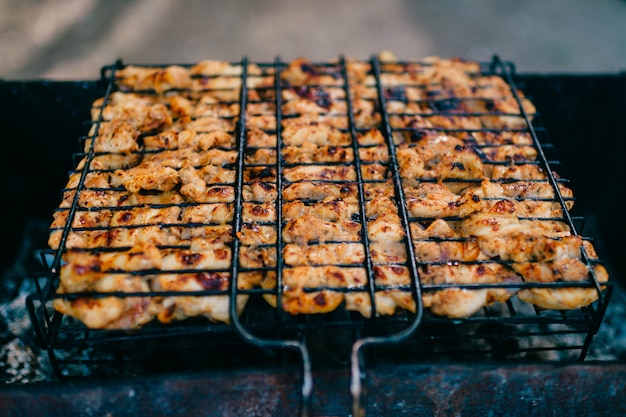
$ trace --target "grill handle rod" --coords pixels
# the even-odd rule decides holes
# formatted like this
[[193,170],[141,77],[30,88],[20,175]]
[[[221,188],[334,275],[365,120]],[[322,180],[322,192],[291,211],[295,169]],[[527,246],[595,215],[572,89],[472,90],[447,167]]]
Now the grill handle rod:
[[[277,340],[262,338],[251,333],[240,320],[237,311],[237,301],[238,291],[237,280],[239,267],[238,263],[240,248],[240,242],[237,236],[242,227],[242,211],[243,201],[242,192],[237,192],[234,204],[234,216],[233,239],[229,289],[230,300],[229,305],[229,313],[231,322],[241,337],[247,342],[264,349],[290,349],[295,350],[300,354],[302,366],[302,377],[300,413],[300,417],[310,417],[310,406],[313,387],[312,369],[310,357],[306,344],[299,340]],[[240,111],[236,130],[238,150],[238,156],[236,178],[236,190],[242,191],[243,186],[244,157],[246,140],[246,111],[248,94],[247,87],[247,81],[248,61],[247,57],[243,57],[241,64],[242,70],[240,96]],[[280,95],[278,90],[280,81],[278,68],[280,60],[276,59],[275,81],[277,86],[276,103],[278,110],[280,107]],[[277,302],[280,306],[281,281],[280,276],[280,257],[278,267],[277,285],[278,291]],[[277,225],[280,225],[281,209],[277,213]],[[280,193],[280,178],[277,187]],[[277,144],[280,150],[280,140]]]
[[[352,417],[365,417],[366,392],[364,385],[366,376],[363,352],[366,347],[380,345],[395,344],[405,341],[415,333],[422,321],[423,315],[423,307],[421,289],[411,233],[406,201],[399,171],[395,145],[388,116],[386,99],[381,80],[381,65],[378,57],[374,55],[371,59],[371,68],[375,75],[378,98],[378,104],[382,118],[382,132],[388,148],[396,201],[398,207],[402,225],[405,232],[405,241],[407,253],[407,265],[411,278],[411,292],[416,305],[416,312],[409,326],[400,331],[390,335],[382,336],[372,336],[358,339],[352,346],[351,359],[351,375],[350,390],[352,398]],[[375,319],[375,310],[371,315]],[[372,294],[372,303],[375,301]]]

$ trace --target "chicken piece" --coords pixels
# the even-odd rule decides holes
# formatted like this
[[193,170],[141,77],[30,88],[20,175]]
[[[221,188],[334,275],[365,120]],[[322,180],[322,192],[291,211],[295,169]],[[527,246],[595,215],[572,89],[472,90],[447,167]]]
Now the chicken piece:
[[[152,205],[156,204],[160,205],[179,204],[184,201],[181,195],[175,191],[171,191],[154,194],[131,194],[125,191],[109,190],[85,190],[80,192],[78,205],[82,208],[123,207],[143,205]],[[68,208],[71,206],[75,192],[65,192],[63,200],[60,204],[60,208]]]
[[237,151],[225,151],[218,149],[210,149],[206,151],[196,152],[194,149],[184,148],[176,150],[167,150],[156,153],[146,154],[140,166],[149,165],[147,166],[158,164],[162,166],[180,169],[187,163],[194,167],[201,167],[205,165],[213,165],[222,166],[232,164],[237,160]]
[[[437,165],[432,168],[436,178],[447,179],[482,179],[484,175],[482,162],[477,154],[471,148],[471,147],[456,148],[454,153],[443,155]],[[426,163],[431,164],[430,161]]]
[[157,132],[172,126],[173,121],[169,111],[165,105],[161,103],[157,103],[149,107],[147,114],[143,121],[143,125],[139,126],[139,130],[143,133],[152,132]]
[[161,150],[168,149],[176,149],[178,146],[178,134],[171,130],[167,130],[156,135],[148,136],[144,136],[143,139],[144,149],[147,151]]
[[[259,129],[252,128],[248,130],[246,143],[248,147],[276,147],[276,136],[267,133]],[[283,140],[284,138],[285,132],[283,132]]]
[[327,100],[328,102],[335,101],[345,101],[345,90],[340,87],[319,87],[303,85],[298,87],[286,88],[281,89],[282,98],[284,102],[301,99],[306,99],[317,103],[322,107],[328,107]]
[[466,143],[461,139],[454,136],[442,134],[438,132],[431,134],[426,133],[422,135],[414,148],[423,160],[428,163],[431,167],[437,165],[442,156],[450,154],[465,147]]
[[[110,182],[110,172],[89,172],[86,173],[82,187],[85,188],[95,189],[97,188],[106,189],[111,187]],[[68,189],[73,189],[78,188],[82,174],[82,171],[71,173],[65,188]]]
[[275,104],[272,102],[254,102],[249,100],[247,104],[246,112],[247,116],[264,115],[274,115],[276,111],[275,108]]
[[157,99],[155,96],[117,91],[113,92],[109,95],[109,99],[103,109],[103,97],[95,100],[92,105],[91,114],[93,122],[97,121],[102,114],[102,121],[110,121],[114,119],[124,120],[130,122],[136,127],[145,116],[148,107],[156,103]]
[[374,242],[399,242],[403,240],[405,236],[404,229],[401,224],[400,217],[396,214],[392,212],[380,214],[373,220],[368,221],[367,228],[369,239]]
[[255,180],[250,184],[244,185],[242,191],[243,199],[248,202],[252,202],[263,203],[275,201],[277,197],[276,185],[266,182]]
[[366,147],[361,147],[359,150],[359,157],[361,161],[368,162],[388,162],[389,158],[387,146],[383,144],[384,145],[378,145]]
[[163,167],[155,163],[142,163],[142,165],[137,167],[126,170],[116,170],[111,178],[112,186],[122,186],[132,193],[136,193],[142,190],[151,190],[168,191],[173,189],[179,182],[179,175],[176,170],[168,167]]
[[158,93],[163,93],[169,90],[178,89],[186,89],[191,87],[191,78],[188,70],[180,66],[173,65],[165,68],[156,68],[133,66],[128,66],[116,72],[116,83],[123,89],[138,91],[142,91],[153,90]]
[[169,191],[151,194],[152,193],[142,194],[141,193],[131,194],[125,193],[121,196],[116,205],[120,207],[146,205],[169,205],[180,204],[184,202],[183,197],[176,191]]
[[534,164],[523,164],[521,165],[513,165],[509,166],[505,165],[497,165],[492,167],[491,178],[493,180],[509,179],[520,180],[544,180],[547,178],[546,174],[541,166]]
[[[265,148],[259,148],[255,149],[248,149],[245,156],[245,164],[270,165],[274,165],[278,162],[276,156],[277,154],[275,149]],[[288,163],[292,163],[292,161],[285,161]]]
[[315,114],[345,114],[347,111],[347,107],[345,102],[333,101],[328,94],[313,100],[301,98],[293,99],[285,102],[282,106],[282,111],[284,115]]
[[325,162],[352,162],[354,154],[351,148],[332,145],[318,145],[312,142],[306,142],[299,146],[287,146],[283,148],[282,153],[285,163],[290,164],[302,163]]
[[[216,147],[233,148],[235,144],[235,139],[233,135],[224,131],[214,131],[206,133],[198,133],[191,130],[184,130],[177,134],[177,142],[178,148],[186,148],[198,151],[207,151]],[[227,155],[229,156],[215,163],[224,163],[233,159],[232,153],[223,153],[217,152],[218,155]]]
[[63,257],[63,263],[60,270],[59,278],[64,290],[70,293],[74,292],[93,291],[97,289],[99,281],[116,272],[128,272],[145,271],[162,268],[162,255],[156,246],[152,244],[140,242],[126,251],[104,252],[92,252],[69,250]]
[[234,191],[234,187],[224,186],[212,186],[207,188],[203,195],[199,193],[194,195],[195,201],[199,203],[230,203],[234,201],[235,194]]
[[428,129],[432,129],[433,126],[429,119],[426,117],[418,115],[397,115],[393,114],[389,116],[389,123],[393,129],[414,129],[419,130]]
[[425,169],[424,161],[418,153],[416,149],[405,146],[402,146],[397,149],[397,157],[401,178],[404,180],[411,180],[419,178],[431,177],[434,175]]
[[426,227],[422,226],[421,224],[414,222],[410,225],[412,238],[416,240],[429,240],[433,238],[442,239],[455,239],[461,237],[452,225],[454,223],[441,219],[436,219]]
[[233,118],[238,117],[240,110],[240,106],[236,103],[230,104],[217,102],[217,99],[209,102],[200,101],[195,107],[193,113],[193,118],[202,118],[206,117],[219,118]]
[[390,114],[398,114],[402,115],[407,114],[420,114],[426,111],[418,104],[420,103],[412,102],[397,101],[389,100],[387,103],[387,112]]
[[207,185],[214,184],[234,184],[236,179],[236,170],[226,169],[221,166],[211,165],[206,165],[196,170],[198,174]]
[[521,220],[520,222],[529,234],[533,234],[553,238],[559,238],[569,236],[571,235],[571,231],[568,225],[562,221],[550,220]]
[[137,227],[128,228],[120,227],[103,230],[95,230],[79,231],[70,233],[66,244],[68,248],[106,248],[104,247],[116,248],[131,247],[141,243],[145,243],[157,245],[175,245],[180,243],[180,235],[176,227],[163,227],[156,225]]
[[487,306],[487,297],[488,291],[485,289],[474,289],[456,288],[454,287],[432,292],[426,290],[423,295],[423,303],[425,308],[429,308],[434,314],[451,318],[464,318],[472,316],[482,308]]
[[339,66],[316,66],[307,59],[303,57],[298,57],[290,62],[287,68],[281,72],[281,79],[287,81],[291,86],[310,85],[318,85],[341,86],[343,83]]
[[283,220],[288,221],[296,219],[305,215],[311,215],[323,220],[334,222],[341,221],[353,221],[355,216],[360,212],[357,204],[347,202],[340,198],[328,198],[319,202],[313,203],[309,205],[305,205],[302,201],[294,201],[283,204]]
[[242,246],[239,256],[239,262],[242,268],[253,268],[276,267],[277,259],[277,252],[275,247]]
[[369,246],[371,258],[373,263],[383,264],[390,263],[403,263],[407,261],[407,256],[406,247],[404,242],[384,242],[370,242]]
[[[479,100],[471,101],[473,111],[478,112],[488,112],[492,114],[481,115],[482,124],[487,128],[498,129],[520,129],[524,128],[528,125],[522,114],[516,99],[512,96],[507,98],[487,100]],[[536,111],[534,105],[527,99],[521,97],[521,103],[528,118],[531,122]]]
[[172,206],[170,207],[155,208],[147,207],[136,207],[125,210],[117,210],[112,213],[110,224],[112,227],[121,226],[133,226],[155,224],[174,224],[179,222],[178,219],[182,210],[179,206]]
[[516,262],[524,262],[551,261],[563,259],[579,259],[581,255],[581,251],[582,239],[577,236],[566,236],[560,239],[556,239],[543,236],[538,236],[525,233],[517,233],[496,237],[486,237],[478,241],[482,252],[491,257],[498,257],[503,260],[510,260]]
[[[374,272],[376,284],[380,289],[375,292],[376,315],[393,315],[399,307],[400,308],[414,312],[416,307],[414,298],[410,288],[411,282],[409,271],[406,267],[391,265],[387,266],[374,266]],[[370,298],[367,293],[346,293],[346,309],[360,312],[365,317],[371,317],[372,313],[372,307]],[[399,287],[406,287],[401,289],[396,289]]]
[[[110,210],[98,210],[92,211],[76,210],[72,223],[72,228],[108,227],[110,223],[111,214],[112,214]],[[66,209],[57,209],[53,215],[53,221],[49,228],[56,229],[64,228],[67,223],[67,219],[69,215],[70,211]]]
[[275,244],[277,239],[276,229],[275,226],[264,225],[260,225],[256,223],[246,223],[242,225],[240,232],[237,233],[237,237],[242,245],[252,245]]
[[368,131],[364,133],[357,133],[357,141],[360,146],[367,146],[382,145],[386,144],[385,139],[380,131],[376,128],[373,128]]
[[336,128],[321,123],[317,124],[294,124],[287,125],[282,132],[282,140],[284,145],[289,146],[302,146],[307,143],[312,143],[317,145],[346,146],[350,146],[352,141],[350,135],[342,132]]
[[[87,209],[99,207],[116,207],[120,201],[122,201],[128,197],[128,193],[114,190],[84,190],[79,193],[78,202],[78,207]],[[59,206],[61,209],[69,209],[72,205],[77,192],[74,191],[68,191],[63,194],[63,198]]]
[[387,165],[365,163],[361,165],[362,181],[382,181],[387,179],[390,176]]
[[[542,218],[561,217],[563,213],[562,205],[556,201],[544,201],[555,197],[552,188],[548,183],[516,182],[504,184],[484,180],[481,184],[481,188],[477,192],[481,197],[490,199],[503,198],[509,199],[514,198],[520,201],[512,201],[516,212],[521,217],[531,217]],[[573,197],[570,189],[564,187],[560,187],[562,194],[566,199]],[[565,204],[569,210],[573,206],[573,200],[567,200]]]
[[316,125],[326,126],[337,129],[345,130],[349,128],[349,123],[347,115],[321,114],[323,115],[308,113],[299,116],[287,117],[282,120],[282,126],[286,129],[292,126],[309,126]]
[[393,198],[395,195],[394,183],[390,180],[386,180],[385,182],[367,183],[363,185],[364,196],[366,200],[370,200],[379,197],[384,197]]
[[[517,292],[516,288],[497,287],[497,284],[521,284],[521,278],[505,266],[497,263],[484,263],[469,265],[429,265],[420,268],[419,274],[420,280],[425,290],[423,298],[425,307],[429,307],[434,314],[447,316],[451,318],[457,318],[468,317],[476,313],[480,308],[498,302],[504,302]],[[434,291],[428,289],[428,285],[441,285],[443,284],[456,284],[460,286]],[[485,288],[472,289],[462,287],[466,284],[482,284],[489,285]]]
[[[241,77],[227,76],[219,76],[213,77],[192,78],[192,89],[196,91],[207,92],[207,91],[214,92],[211,90],[217,90],[230,91],[234,93],[238,91],[241,86]],[[223,101],[231,101],[237,97],[233,95],[232,99],[219,97]]]
[[[139,150],[139,145],[137,141],[140,131],[129,123],[124,120],[115,119],[102,127],[99,136],[95,139],[94,152],[111,153],[117,153],[128,154]],[[89,152],[91,141],[85,141],[85,153]]]
[[[331,266],[311,267],[305,266],[290,268],[285,268],[283,274],[283,291],[281,299],[283,310],[293,314],[310,314],[327,313],[336,309],[344,299],[344,293],[339,291],[333,291],[332,288],[343,289],[352,289],[362,287],[366,284],[366,276],[364,268],[351,268]],[[275,276],[269,275],[261,285],[266,289],[276,288]],[[276,297],[272,295],[266,295],[266,299],[271,305],[276,306]],[[321,291],[309,291],[320,287]]]
[[514,201],[515,209],[519,217],[544,219],[557,218],[561,218],[563,215],[563,210],[560,204],[561,203],[545,201],[526,200]]
[[[159,308],[158,304],[149,297],[112,297],[95,298],[83,297],[72,299],[57,298],[53,302],[54,309],[61,313],[78,319],[89,328],[96,329],[133,329],[138,328],[152,320]],[[142,277],[123,274],[111,274],[98,280],[95,291],[100,292],[127,292],[148,293],[150,289]],[[61,285],[58,290],[59,295],[68,292]]]
[[182,168],[178,172],[181,184],[180,191],[181,194],[189,197],[193,201],[199,202],[204,201],[206,192],[206,183],[196,170],[193,167],[189,162],[185,162]]
[[168,97],[168,102],[172,117],[177,118],[188,117],[192,117],[194,104],[188,99],[180,95],[174,95]]
[[198,133],[209,133],[213,131],[225,131],[229,132],[234,130],[235,125],[235,121],[217,117],[211,116],[204,116],[196,119],[186,124],[185,124],[184,128]]
[[[581,308],[594,302],[598,297],[598,290],[594,287],[532,288],[521,289],[517,297],[522,301],[530,303],[544,309],[559,310],[567,310]],[[562,281],[575,283],[588,281],[590,274],[590,268],[577,259],[561,259],[550,262],[512,264],[513,268],[524,277],[527,282],[533,282],[546,283]],[[606,271],[602,265],[594,265],[594,272],[599,282],[605,282],[609,279]]]
[[231,222],[233,219],[233,208],[231,204],[221,203],[215,204],[201,204],[194,206],[186,206],[182,212],[181,222],[186,223],[192,223],[205,224],[209,223],[224,224]]
[[[224,61],[210,60],[203,60],[194,65],[190,69],[190,74],[193,76],[207,76],[230,75],[232,76],[241,75],[242,71],[242,66],[236,64],[234,65]],[[248,75],[259,75],[263,73],[261,69],[258,65],[250,63],[247,67],[247,71]]]
[[242,217],[244,222],[276,222],[276,208],[274,202],[267,202],[259,204],[251,203],[243,203],[242,212]]
[[[540,199],[551,199],[555,197],[554,188],[547,182],[541,182],[537,181],[533,182],[525,181],[514,181],[516,182],[502,183],[501,186],[504,191],[504,195],[508,197],[515,198]],[[559,183],[558,186],[561,194],[564,198],[569,199],[573,198],[572,190],[564,185]],[[568,205],[573,204],[573,201],[567,201],[568,209],[572,207]]]
[[[136,166],[140,161],[140,155],[136,153],[129,154],[107,154],[97,155],[93,157],[89,165],[89,169],[93,171],[102,170],[106,170],[127,169]],[[85,158],[77,165],[76,170],[82,170],[85,165]]]
[[243,182],[250,182],[255,180],[263,182],[276,182],[277,177],[276,172],[276,168],[267,166],[259,166],[257,167],[250,167],[244,168],[243,177]]
[[467,240],[441,241],[413,241],[415,256],[417,261],[425,263],[438,263],[475,261],[481,259],[486,259],[482,255],[480,247],[475,239],[465,239]]
[[283,188],[283,199],[287,201],[300,200],[322,200],[328,198],[340,198],[348,203],[358,203],[357,188],[355,183],[333,183],[311,182],[307,182],[290,183]]
[[500,146],[485,147],[480,148],[480,152],[484,155],[486,160],[494,162],[526,162],[535,161],[537,158],[537,152],[535,148],[531,146],[502,145]]
[[428,117],[428,127],[430,127],[454,130],[460,129],[461,130],[470,130],[481,129],[483,128],[481,120],[479,117],[467,116],[439,115],[435,115]]
[[276,119],[274,115],[258,115],[256,116],[249,116],[247,119],[247,126],[253,129],[272,130],[276,130]]
[[282,254],[285,263],[290,266],[323,265],[336,265],[361,264],[364,262],[365,256],[363,245],[359,243],[333,243],[329,244],[308,245],[288,244],[284,246]]
[[[230,323],[230,301],[227,293],[229,285],[230,277],[228,273],[220,272],[199,272],[188,274],[160,274],[155,283],[155,291],[183,291],[195,292],[212,291],[217,295],[201,296],[197,295],[191,296],[168,296],[163,298],[162,303],[163,308],[157,316],[158,320],[163,323],[170,323],[177,320],[182,320],[190,317],[203,316],[217,322]],[[241,294],[236,296],[236,311],[238,315],[243,311],[249,296]],[[237,289],[250,289],[254,284],[248,281],[242,276],[237,279]]]
[[[421,176],[426,176],[440,178],[480,178],[484,176],[483,172],[484,168],[479,156],[474,151],[471,147],[466,145],[465,142],[455,137],[443,135],[427,135],[420,140],[412,154],[410,151],[404,150],[407,154],[407,161],[399,160],[400,168],[413,171],[424,168],[425,172],[415,172]],[[400,149],[406,149],[408,145],[401,145]],[[410,166],[417,162],[417,168]],[[403,175],[406,179],[412,176]],[[413,173],[412,177],[417,176]],[[413,156],[416,152],[417,156]]]
[[209,241],[215,244],[224,245],[230,243],[232,240],[232,226],[227,224],[211,225],[191,225],[179,226],[171,226],[169,233],[175,236],[179,236],[177,244],[187,244],[195,238],[200,238],[205,239],[205,243]]
[[348,58],[346,65],[348,80],[352,83],[356,83],[361,82],[366,75],[371,71],[371,65],[368,63],[359,60]]
[[553,261],[537,262],[524,262],[512,264],[512,268],[521,275],[522,275],[527,282],[544,282],[567,281],[579,282],[587,279],[589,275],[589,269],[585,264],[577,258],[557,258]]
[[195,250],[175,250],[163,256],[161,268],[165,271],[188,270],[215,270],[226,269],[230,267],[231,257],[231,249],[227,247],[217,247],[201,251]]
[[272,75],[262,76],[258,76],[249,76],[247,79],[247,87],[250,89],[262,89],[273,88],[274,84],[274,76]]
[[413,216],[427,218],[454,217],[464,217],[469,215],[480,208],[480,197],[472,190],[468,190],[459,196],[451,192],[446,186],[433,183],[421,183],[416,187],[405,190],[407,204],[409,211]]
[[371,129],[380,126],[381,122],[381,116],[375,106],[376,100],[368,100],[357,98],[352,100],[352,105],[354,112],[354,124],[357,129]]
[[192,81],[192,87],[193,93],[197,94],[201,97],[209,97],[213,98],[217,102],[237,102],[240,98],[240,93],[239,88],[227,89],[217,89],[211,90],[206,88],[206,78],[195,79],[195,77]]
[[522,146],[524,145],[533,146],[533,140],[530,134],[525,132],[499,131],[495,132],[489,131],[485,131],[481,132],[472,132],[471,135],[478,146],[491,145],[495,146],[502,145],[513,145]]
[[283,231],[283,238],[286,243],[297,243],[302,244],[314,241],[324,242],[335,241],[356,242],[360,240],[361,223],[349,221],[344,221],[332,222],[324,220],[310,214],[306,214],[295,219],[288,221]]
[[472,237],[487,238],[506,235],[506,236],[524,232],[524,226],[517,216],[513,202],[506,200],[500,200],[492,203],[489,207],[482,211],[473,214],[463,221],[461,225],[461,235],[464,237]]
[[398,209],[395,202],[391,198],[382,196],[378,196],[366,202],[366,215],[368,220],[373,220],[377,218],[382,215],[391,214],[398,214]]

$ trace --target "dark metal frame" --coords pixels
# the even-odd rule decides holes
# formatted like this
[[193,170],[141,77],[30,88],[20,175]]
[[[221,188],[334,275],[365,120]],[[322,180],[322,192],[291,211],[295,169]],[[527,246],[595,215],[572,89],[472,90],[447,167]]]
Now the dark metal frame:
[[[406,234],[407,267],[411,276],[411,286],[391,288],[410,292],[416,303],[416,313],[400,313],[392,317],[377,317],[374,294],[384,288],[375,283],[367,233],[367,223],[359,147],[345,59],[341,57],[333,67],[340,69],[347,108],[348,130],[352,141],[360,207],[361,241],[365,249],[365,261],[363,266],[367,273],[367,288],[373,306],[370,320],[347,312],[315,317],[286,315],[281,308],[264,310],[259,313],[246,311],[241,317],[237,316],[235,299],[238,295],[245,294],[255,297],[274,295],[281,306],[283,261],[282,256],[282,234],[277,230],[277,267],[261,269],[275,271],[277,280],[276,290],[240,290],[237,286],[237,277],[242,269],[238,262],[241,245],[236,237],[243,224],[242,214],[245,161],[246,138],[248,59],[242,58],[240,109],[235,130],[237,153],[233,231],[231,266],[226,270],[232,278],[227,291],[82,294],[56,294],[55,289],[67,238],[72,228],[73,217],[78,209],[78,201],[88,169],[83,168],[58,251],[43,251],[49,271],[36,278],[37,292],[28,298],[27,305],[40,344],[48,353],[54,370],[58,377],[68,377],[62,366],[77,363],[89,365],[88,360],[59,358],[58,353],[68,351],[77,346],[96,349],[120,343],[159,342],[175,339],[220,335],[213,340],[232,336],[264,349],[288,349],[297,352],[302,371],[301,415],[308,415],[313,388],[312,368],[307,339],[307,331],[323,328],[339,329],[352,340],[350,389],[353,399],[353,415],[362,415],[365,402],[365,351],[378,351],[381,346],[388,350],[407,342],[427,345],[434,340],[454,340],[466,338],[497,339],[503,337],[497,329],[515,329],[514,338],[539,338],[562,334],[583,336],[583,343],[564,346],[516,346],[512,350],[522,353],[550,350],[576,350],[580,352],[578,359],[583,360],[604,316],[613,288],[611,283],[599,283],[591,267],[588,282],[452,285],[469,289],[494,288],[539,288],[592,287],[598,291],[598,300],[590,306],[572,312],[544,312],[537,309],[526,309],[509,300],[501,311],[494,312],[487,307],[482,314],[465,319],[452,320],[429,315],[422,305],[422,291],[440,290],[451,285],[424,285],[419,282],[418,263],[415,258],[409,224],[415,220],[408,215],[392,133],[403,129],[391,128],[384,87],[381,82],[381,64],[375,55],[369,62],[376,81],[377,100],[376,106],[383,120],[380,127],[389,151],[389,169],[401,222]],[[176,325],[162,326],[149,326],[134,332],[89,330],[66,319],[51,308],[50,303],[54,298],[154,296],[170,296],[175,295],[205,296],[212,295],[228,295],[230,299],[230,313],[232,326],[193,320]],[[575,235],[579,234],[576,222],[581,220],[571,216],[558,186],[563,180],[554,177],[551,167],[558,162],[548,160],[544,151],[550,146],[540,142],[538,132],[544,133],[541,127],[535,127],[523,107],[514,82],[514,66],[495,56],[490,64],[483,66],[484,72],[501,76],[509,85],[525,122],[538,154],[537,162],[545,171],[564,214],[562,220],[568,224]],[[283,228],[282,209],[283,169],[286,165],[281,158],[282,141],[281,134],[283,117],[281,89],[285,85],[279,75],[286,65],[277,58],[273,64],[259,63],[262,68],[273,69],[276,130],[272,132],[276,135],[276,225]],[[119,62],[102,69],[104,100],[95,124],[95,138],[103,120],[102,111],[115,87],[115,73],[123,64]],[[445,355],[470,354],[494,354],[493,350],[462,350],[444,350]],[[429,332],[429,327],[449,326],[459,333],[449,335]],[[423,353],[417,350],[404,356],[429,361],[433,352]],[[491,333],[475,333],[478,326],[495,326]],[[92,141],[87,157],[86,168],[95,155]],[[582,259],[590,266],[599,261],[589,259],[583,248]],[[333,288],[329,290],[345,292],[352,290]],[[480,129],[480,131],[500,131],[500,129]],[[454,113],[458,116],[477,115]],[[309,288],[318,291],[326,288]],[[328,64],[316,64],[321,68]]]

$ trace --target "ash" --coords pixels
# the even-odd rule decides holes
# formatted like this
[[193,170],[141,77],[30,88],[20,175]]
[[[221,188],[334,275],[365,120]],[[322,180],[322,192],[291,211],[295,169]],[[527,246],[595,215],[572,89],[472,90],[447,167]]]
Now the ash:
[[23,235],[24,239],[20,246],[15,262],[0,278],[0,383],[9,384],[23,384],[52,379],[53,374],[48,359],[47,354],[40,349],[26,306],[26,298],[35,291],[34,281],[30,278],[35,271],[40,271],[42,267],[34,255],[41,237],[47,234],[47,222],[33,220],[27,224]]

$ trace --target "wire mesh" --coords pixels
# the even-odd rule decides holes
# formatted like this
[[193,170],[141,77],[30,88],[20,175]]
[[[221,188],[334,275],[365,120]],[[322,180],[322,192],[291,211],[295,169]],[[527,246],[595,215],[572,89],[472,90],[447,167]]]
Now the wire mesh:
[[[465,139],[484,166],[510,168],[529,166],[546,176],[528,183],[549,183],[553,197],[518,197],[515,201],[558,204],[555,216],[519,216],[520,221],[563,221],[577,237],[582,219],[570,215],[569,206],[575,200],[561,191],[567,182],[553,173],[550,145],[542,142],[548,135],[538,123],[540,113],[527,111],[525,98],[517,88],[512,64],[495,57],[472,76],[499,76],[513,95],[516,111],[498,109],[502,96],[479,99],[457,95],[428,83],[390,82],[391,76],[429,62],[384,62],[375,57],[367,61],[339,59],[334,62],[301,64],[302,71],[324,82],[295,84],[282,76],[291,65],[277,59],[272,63],[251,63],[245,58],[229,67],[239,69],[228,75],[192,75],[192,88],[161,91],[138,88],[130,91],[116,76],[125,67],[120,61],[102,70],[103,100],[94,107],[89,136],[80,139],[82,151],[75,156],[77,167],[63,193],[64,205],[55,212],[62,221],[52,226],[51,233],[58,233],[58,249],[43,252],[50,271],[37,278],[37,292],[27,302],[39,342],[48,352],[57,376],[90,375],[108,370],[112,363],[120,364],[119,374],[146,371],[138,362],[153,362],[154,357],[184,350],[243,351],[254,361],[281,363],[275,349],[287,348],[297,353],[302,371],[303,415],[309,407],[312,385],[308,334],[321,328],[334,330],[333,335],[347,339],[352,347],[352,392],[357,416],[363,404],[366,348],[372,351],[371,361],[383,357],[407,360],[437,360],[469,355],[491,358],[538,358],[537,352],[550,352],[549,359],[576,358],[583,360],[602,319],[612,291],[611,283],[600,283],[593,267],[601,262],[581,249],[582,258],[590,273],[587,281],[468,283],[425,282],[423,278],[431,268],[462,265],[479,268],[512,263],[503,259],[423,261],[415,253],[419,244],[463,244],[471,239],[461,237],[421,238],[414,236],[438,219],[411,214],[397,150],[408,144],[409,149],[428,135],[448,134]],[[112,174],[116,169],[99,167],[99,158],[111,154],[95,148],[104,126],[110,122],[107,111],[112,92],[160,97],[179,92],[191,98],[208,91],[221,98],[207,104],[221,129],[232,138],[214,148],[233,157],[221,167],[226,176],[209,184],[217,199],[202,203],[183,201],[152,201],[150,191],[134,202],[121,186],[101,186],[92,179],[99,174]],[[225,262],[212,265],[126,271],[122,268],[98,272],[157,280],[166,276],[195,276],[204,279],[202,288],[119,289],[108,291],[59,291],[60,274],[70,251],[95,255],[127,253],[132,247],[115,243],[117,234],[173,232],[193,236],[197,230],[229,237],[223,242]],[[335,285],[320,279],[299,287],[300,296],[320,308],[337,298],[338,306],[320,314],[306,314],[303,308],[291,309],[293,283],[286,280],[299,266],[285,259],[290,243],[286,238],[291,219],[285,219],[285,207],[297,200],[310,209],[323,198],[287,198],[288,192],[307,185],[321,186],[338,200],[351,200],[356,208],[347,221],[354,225],[356,238],[306,242],[335,250],[355,247],[361,254],[359,261],[309,264],[330,276],[336,268],[357,278],[348,285]],[[196,317],[169,324],[150,322],[137,329],[91,329],[53,309],[54,300],[142,299],[179,300],[183,297],[197,301],[220,298],[227,303],[223,322]],[[512,297],[481,309],[470,317],[445,318],[432,313],[424,304],[423,297],[452,288],[468,291],[517,291],[528,289],[594,288],[599,299],[590,305],[570,311],[543,310]],[[303,114],[290,106],[300,98],[348,140],[328,149],[344,158],[310,158],[304,162],[294,157],[282,136]],[[393,260],[374,258],[373,219],[367,206],[380,192],[392,200],[402,234],[398,247],[403,255]],[[181,213],[206,206],[224,212],[225,220],[204,220],[178,215],[167,221],[157,218],[137,224],[123,224],[124,217],[136,209],[172,210]],[[425,176],[417,178],[420,182],[462,187],[483,182],[480,178]],[[388,294],[409,298],[410,306],[385,316],[378,310]],[[105,245],[80,249],[67,244],[76,234],[101,235]],[[189,241],[158,244],[158,249],[194,254]],[[170,149],[138,149],[123,157],[149,158]],[[316,178],[298,177],[301,168],[324,169],[330,174]],[[488,141],[491,134],[510,134],[510,144],[495,144]],[[513,153],[524,149],[536,156],[533,160],[505,156],[512,147]],[[383,142],[370,144],[364,139],[373,128],[382,134]],[[385,282],[385,270],[409,277],[402,282]],[[116,218],[118,223],[103,225],[90,221],[101,216]],[[242,339],[262,349],[253,356],[240,343]],[[268,238],[260,243],[245,238],[248,233],[263,234]],[[516,184],[516,177],[491,179],[501,185]],[[148,129],[139,139],[146,145],[156,133]],[[453,215],[440,217],[447,222],[459,222],[463,217]],[[365,72],[360,82],[353,73],[357,67]],[[115,203],[98,206],[89,202],[96,199]],[[530,142],[516,143],[517,134],[530,138]],[[505,120],[505,126],[493,125],[493,117]],[[349,302],[360,303],[356,308],[345,308]],[[398,123],[407,119],[415,120],[414,125]],[[186,122],[202,120],[198,114]],[[181,366],[182,358],[169,368]]]

